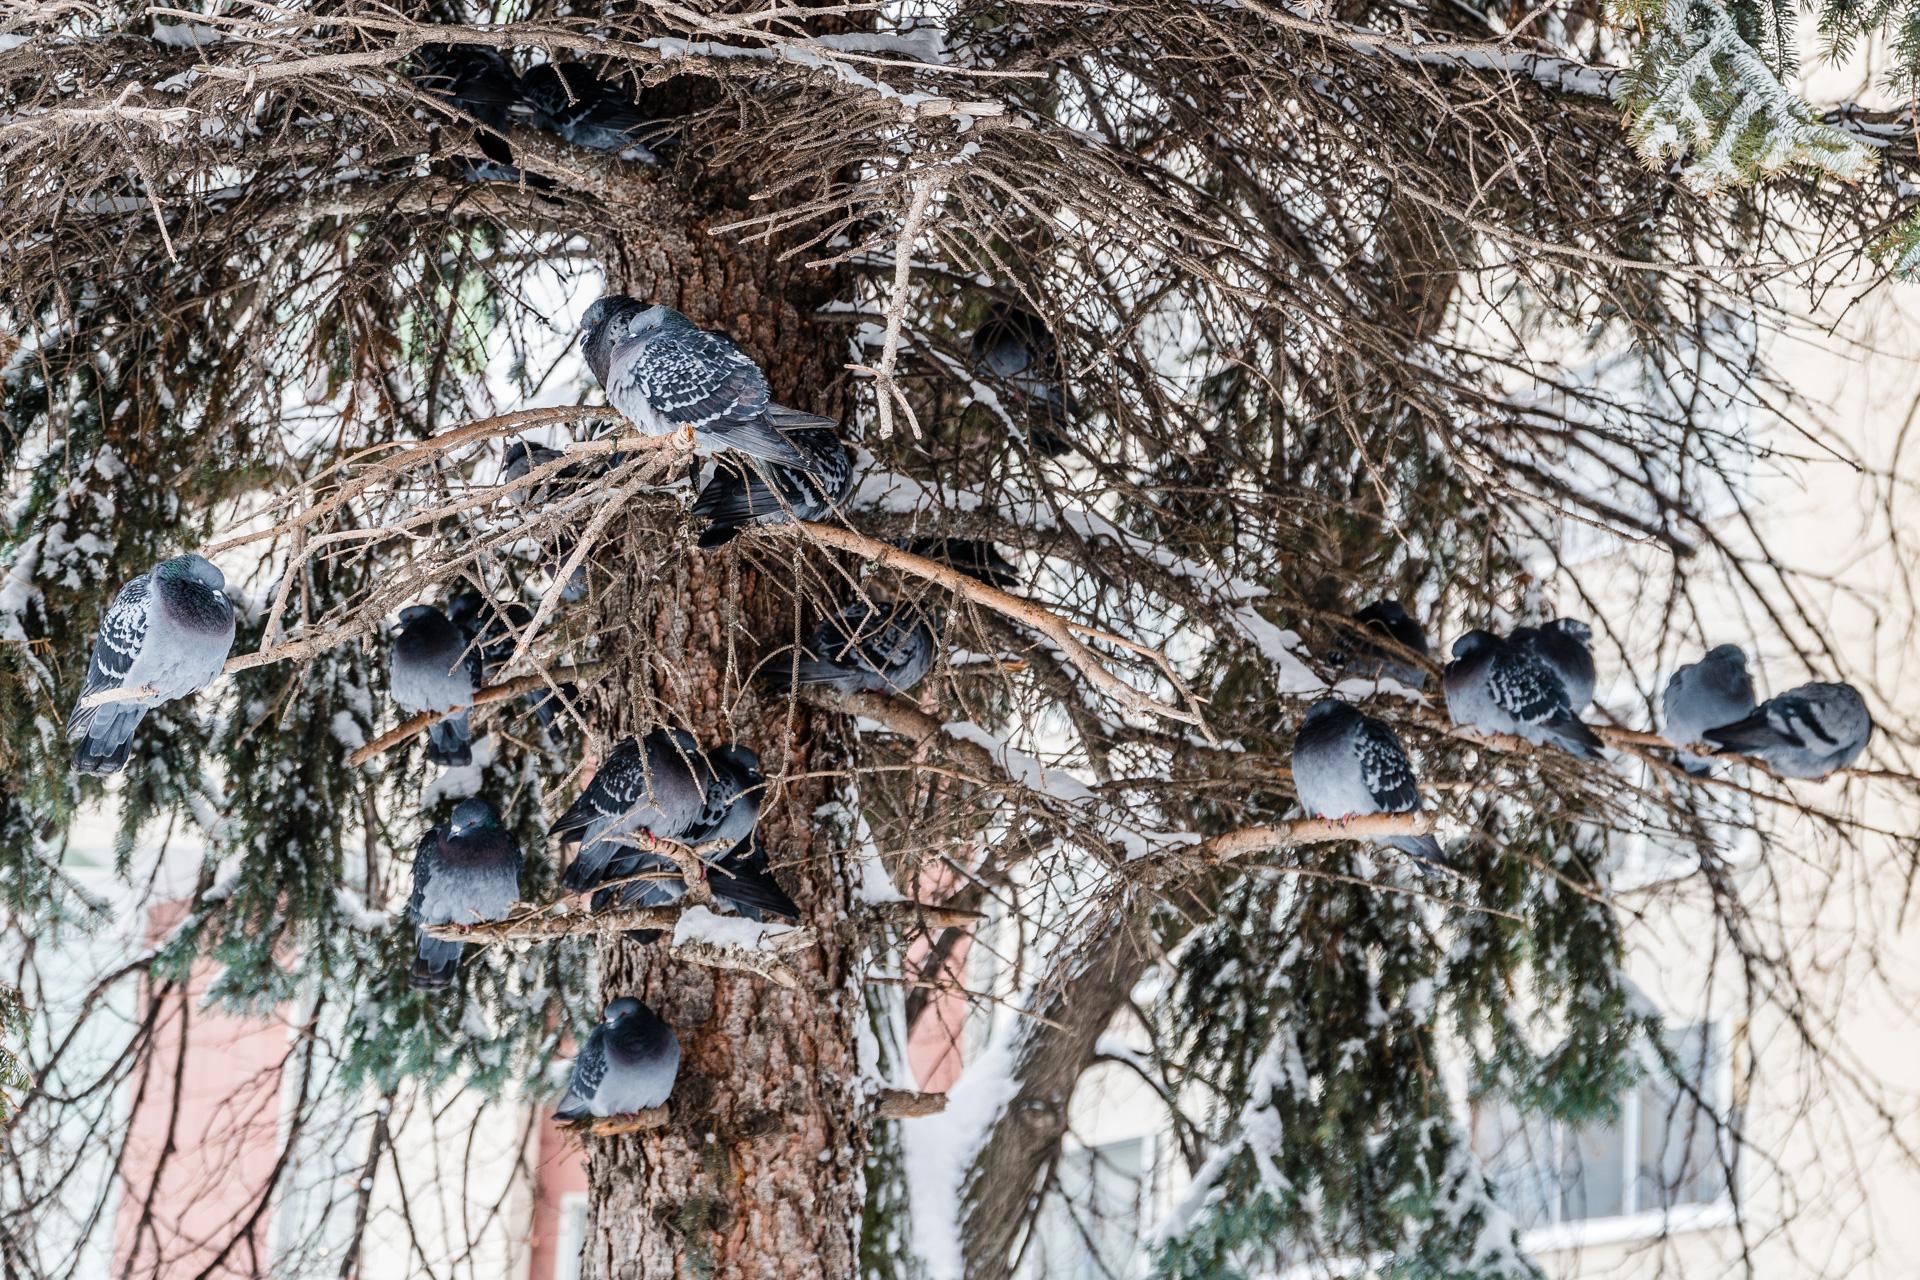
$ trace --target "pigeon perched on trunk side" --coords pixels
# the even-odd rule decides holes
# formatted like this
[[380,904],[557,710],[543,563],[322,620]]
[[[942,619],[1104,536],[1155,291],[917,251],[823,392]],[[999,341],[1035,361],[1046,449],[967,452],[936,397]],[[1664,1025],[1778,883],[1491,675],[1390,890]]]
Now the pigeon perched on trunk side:
[[1592,701],[1596,682],[1596,671],[1590,648],[1592,632],[1588,624],[1577,620],[1560,618],[1537,626],[1516,628],[1510,635],[1509,643],[1528,645],[1558,676],[1567,692],[1571,710],[1577,715]]
[[828,464],[786,439],[782,429],[834,428],[833,421],[772,403],[766,379],[756,363],[726,335],[697,328],[685,315],[662,305],[649,305],[623,295],[609,295],[594,302],[582,320],[583,346],[587,362],[612,403],[641,433],[661,438],[689,430],[697,447],[709,453],[729,449],[771,462],[818,473]]
[[[1413,767],[1393,728],[1337,699],[1328,698],[1312,704],[1293,745],[1292,772],[1296,793],[1306,813],[1314,817],[1340,819],[1364,815],[1419,812],[1422,806]],[[1395,835],[1379,840],[1428,863],[1440,864],[1443,851],[1431,835]]]
[[484,799],[470,798],[459,802],[445,827],[429,828],[416,848],[413,870],[413,888],[406,914],[419,931],[417,957],[409,974],[412,987],[438,990],[452,984],[466,943],[429,937],[427,926],[504,920],[518,899],[523,855],[492,805]]
[[[548,835],[580,846],[562,877],[561,886],[572,894],[591,890],[605,879],[608,866],[617,860],[636,866],[628,875],[655,868],[677,872],[677,865],[665,857],[644,853],[644,837],[680,842],[699,822],[706,808],[708,764],[692,737],[683,731],[655,729],[641,739],[626,738],[615,746],[584,791],[550,828]],[[620,837],[642,837],[640,849]]]
[[858,600],[817,626],[797,656],[792,669],[792,680],[801,686],[822,685],[844,695],[859,691],[903,693],[914,687],[931,669],[935,642],[933,632],[921,609],[901,602],[884,602],[874,606]]
[[1352,615],[1353,622],[1359,623],[1364,635],[1328,655],[1328,660],[1345,675],[1366,679],[1391,679],[1410,688],[1424,689],[1428,678],[1427,670],[1405,657],[1407,651],[1424,658],[1429,654],[1428,641],[1423,628],[1397,600],[1382,600],[1369,605]]
[[[1756,698],[1745,654],[1739,646],[1728,644],[1711,649],[1700,661],[1680,667],[1670,678],[1661,700],[1666,739],[1678,748],[1706,741],[1706,731],[1739,722],[1755,710]],[[1709,772],[1710,760],[1683,750],[1676,753],[1676,762],[1689,773],[1701,777]]]
[[585,63],[570,61],[535,65],[521,80],[521,103],[514,112],[527,114],[536,127],[550,131],[573,145],[613,154],[623,160],[659,164],[654,148],[670,138],[673,129],[666,122],[652,118],[617,82],[606,80]]
[[478,652],[470,650],[468,638],[439,608],[417,604],[401,611],[399,629],[394,638],[389,670],[390,688],[395,702],[408,713],[462,709],[428,726],[427,758],[430,762],[450,768],[472,764],[470,720],[465,708],[471,705],[482,666]]
[[1735,722],[1707,730],[1703,739],[1718,748],[1758,758],[1777,774],[1798,778],[1821,778],[1854,762],[1864,750],[1874,727],[1862,696],[1848,683],[1809,682],[1762,702],[1751,714]]
[[[67,738],[75,747],[71,767],[81,774],[110,775],[126,765],[135,729],[150,707],[197,692],[217,677],[232,647],[236,621],[221,572],[203,557],[191,554],[167,560],[123,585],[104,613],[79,698],[67,721]],[[87,698],[113,691],[143,689],[141,696],[85,706]]]
[[1554,745],[1583,758],[1598,759],[1603,751],[1598,737],[1573,714],[1568,692],[1558,673],[1529,644],[1514,644],[1483,630],[1475,630],[1457,640],[1453,648],[1454,659],[1444,670],[1443,685],[1450,717],[1455,724],[1515,735],[1539,745]]
[[574,1062],[568,1088],[555,1114],[556,1121],[572,1121],[632,1114],[663,1105],[671,1094],[680,1062],[680,1046],[672,1029],[655,1013],[635,997],[620,997],[607,1004],[601,1022],[595,1027]]
[[[724,842],[729,847],[718,855],[707,855],[707,883],[715,898],[734,907],[741,915],[758,922],[766,913],[797,920],[799,910],[773,878],[755,832],[765,787],[756,753],[742,746],[722,746],[705,753],[708,779],[700,818],[680,838],[691,847]],[[593,908],[665,906],[681,900],[686,888],[676,866],[671,873],[659,874],[594,895]],[[650,869],[661,872],[666,863],[643,854],[637,857],[621,856],[609,864],[604,879],[614,882]],[[660,936],[653,930],[630,930],[625,936],[644,945]]]
[[800,428],[787,433],[788,440],[818,464],[812,471],[749,458],[718,458],[713,475],[697,496],[692,514],[709,522],[696,541],[700,548],[713,548],[729,542],[747,525],[819,520],[831,514],[847,497],[853,482],[853,459],[832,428]]
[[896,544],[902,549],[949,567],[996,588],[1009,591],[1021,585],[1022,579],[1014,565],[1001,555],[996,545],[990,540],[953,537],[923,537],[899,540]]
[[1008,407],[1024,420],[1029,442],[1045,456],[1060,457],[1073,448],[1064,434],[1071,405],[1062,387],[1056,340],[1043,319],[1025,309],[1002,303],[994,305],[970,339],[970,357],[975,370],[1008,391]]

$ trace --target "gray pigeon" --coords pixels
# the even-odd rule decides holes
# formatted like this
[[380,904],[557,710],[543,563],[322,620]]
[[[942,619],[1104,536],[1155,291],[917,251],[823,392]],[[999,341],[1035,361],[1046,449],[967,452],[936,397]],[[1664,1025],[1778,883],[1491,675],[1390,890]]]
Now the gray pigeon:
[[992,540],[936,536],[899,539],[895,545],[914,554],[941,564],[1000,590],[1011,591],[1022,585],[1022,577],[1018,569],[1003,556]]
[[687,429],[701,450],[713,452],[730,449],[760,459],[819,474],[828,466],[822,458],[801,450],[781,433],[783,429],[834,428],[834,421],[773,404],[766,380],[756,363],[726,335],[699,329],[688,317],[663,305],[648,305],[623,295],[609,295],[594,302],[583,319],[583,344],[586,360],[614,406],[643,434],[662,438]]
[[1567,691],[1570,709],[1577,715],[1592,701],[1596,682],[1596,671],[1590,648],[1592,632],[1587,623],[1562,617],[1537,626],[1516,628],[1509,637],[1510,644],[1527,644],[1553,669]]
[[[78,701],[67,722],[67,740],[76,744],[71,767],[81,774],[110,775],[125,767],[135,729],[150,707],[197,692],[217,677],[231,649],[236,621],[221,572],[205,558],[191,554],[167,560],[123,586],[105,611]],[[151,689],[141,696],[84,707],[85,698],[117,689]]]
[[1042,318],[1022,308],[1002,303],[994,305],[969,340],[972,365],[985,377],[997,382],[1008,391],[1008,407],[1023,416],[1029,441],[1044,456],[1061,457],[1072,450],[1072,444],[1064,434],[1073,405],[1062,387],[1056,338]]
[[901,602],[883,603],[875,606],[859,600],[816,626],[792,668],[792,681],[802,686],[819,685],[846,695],[858,691],[903,693],[914,687],[931,669],[935,642],[932,630],[921,610]]
[[[1715,647],[1697,662],[1680,667],[1669,680],[1661,700],[1666,739],[1678,748],[1705,741],[1707,731],[1739,722],[1755,710],[1756,698],[1745,655],[1740,646],[1728,644]],[[1675,761],[1689,773],[1699,776],[1709,773],[1709,759],[1680,750]]]
[[[1393,728],[1335,698],[1319,700],[1310,707],[1293,746],[1292,773],[1297,796],[1309,816],[1336,819],[1384,813],[1417,813],[1422,806],[1413,766]],[[1431,835],[1387,836],[1380,841],[1431,865],[1442,862],[1442,849]]]
[[432,938],[424,930],[430,925],[504,920],[518,899],[523,856],[492,805],[484,799],[468,798],[457,804],[446,826],[428,829],[416,849],[413,870],[413,888],[407,910],[408,918],[419,930],[418,953],[409,975],[412,987],[437,990],[451,985],[466,944]]
[[834,512],[852,489],[853,473],[852,458],[833,430],[826,428],[800,428],[788,433],[790,442],[820,462],[813,472],[749,458],[717,460],[714,474],[698,494],[692,514],[709,522],[696,541],[700,548],[714,548],[733,540],[744,526],[818,520]]
[[470,647],[468,637],[436,607],[415,604],[403,610],[392,648],[389,673],[390,688],[396,704],[409,713],[463,709],[428,726],[427,758],[430,762],[449,767],[471,765],[471,728],[467,710],[481,677],[482,658],[477,648]]
[[555,1113],[556,1120],[569,1121],[633,1114],[666,1104],[672,1090],[680,1062],[680,1047],[674,1032],[660,1017],[635,997],[621,997],[611,1002],[575,1060],[566,1093]]
[[661,856],[647,854],[617,837],[647,835],[680,843],[696,828],[706,810],[709,765],[693,739],[683,731],[654,729],[643,740],[625,739],[615,746],[584,791],[550,828],[548,835],[580,846],[560,881],[569,894],[587,892],[607,879],[606,870],[617,860],[631,868],[629,876],[645,870],[678,870],[677,864]]
[[1849,684],[1816,682],[1802,685],[1763,702],[1744,719],[1705,731],[1704,740],[1720,748],[1757,758],[1779,775],[1800,778],[1821,778],[1854,762],[1865,748],[1874,727],[1862,696]]
[[1364,635],[1349,646],[1328,655],[1328,660],[1346,675],[1367,679],[1391,679],[1410,688],[1424,689],[1429,675],[1425,668],[1409,660],[1405,654],[1410,652],[1424,658],[1430,653],[1427,638],[1419,622],[1409,614],[1398,600],[1381,600],[1368,605],[1351,616]]
[[515,114],[527,113],[537,127],[551,131],[574,145],[614,154],[620,159],[658,165],[659,161],[652,148],[672,139],[673,127],[669,122],[653,118],[617,83],[600,77],[589,65],[575,61],[542,64],[531,68],[521,81],[522,104],[514,108]]
[[1458,725],[1516,735],[1539,745],[1554,745],[1583,758],[1598,759],[1603,751],[1598,737],[1573,714],[1567,689],[1556,671],[1529,644],[1516,644],[1477,629],[1458,639],[1453,647],[1454,660],[1443,671],[1443,685],[1450,717]]
[[[707,884],[716,899],[734,907],[742,916],[759,922],[767,913],[797,920],[799,909],[771,876],[764,850],[759,846],[756,830],[765,785],[756,753],[743,746],[724,746],[707,752],[708,778],[701,817],[682,837],[685,843],[696,846],[725,841],[729,848],[708,862]],[[636,881],[594,895],[593,908],[664,906],[681,900],[685,885],[679,875],[664,875]],[[646,869],[645,856],[617,859],[609,865],[605,879],[618,881]],[[657,930],[630,930],[626,936],[642,945],[656,940]]]

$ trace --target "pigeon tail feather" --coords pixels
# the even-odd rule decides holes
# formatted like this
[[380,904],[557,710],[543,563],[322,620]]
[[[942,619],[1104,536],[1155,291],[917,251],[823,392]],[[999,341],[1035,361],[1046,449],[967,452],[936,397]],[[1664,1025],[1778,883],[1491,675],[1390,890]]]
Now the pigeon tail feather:
[[771,914],[790,920],[799,920],[800,909],[769,874],[749,868],[732,869],[715,867],[709,870],[708,883],[714,896],[732,905],[748,918],[757,922],[762,914]]
[[409,974],[409,983],[413,988],[423,990],[439,990],[451,986],[455,978],[460,960],[465,950],[465,944],[457,941],[437,939],[423,933],[419,939],[418,952]]
[[782,429],[797,429],[820,428],[837,429],[839,425],[836,420],[808,413],[777,404],[769,404],[766,411],[768,420],[776,427]]
[[127,763],[135,730],[144,716],[146,708],[126,703],[111,703],[87,709],[82,720],[77,714],[73,723],[84,726],[84,735],[76,747],[72,761],[73,771],[84,775],[106,776],[118,773]]
[[428,727],[427,758],[429,762],[447,767],[463,767],[472,764],[471,741],[471,729],[467,712],[463,711],[455,715],[436,722]]
[[1444,865],[1444,854],[1437,840],[1431,835],[1388,836],[1386,843],[1424,863],[1435,865]]
[[852,692],[857,682],[857,676],[834,664],[817,658],[803,657],[793,667],[793,680],[800,685],[828,685],[840,692]]
[[1740,720],[1707,731],[1703,736],[1706,741],[1721,748],[1744,754],[1751,754],[1768,748],[1801,745],[1780,732],[1771,722],[1767,709],[1759,709]]
[[1589,759],[1601,759],[1604,754],[1603,744],[1591,728],[1571,714],[1563,711],[1555,713],[1545,721],[1543,726],[1547,732],[1562,748],[1579,757]]

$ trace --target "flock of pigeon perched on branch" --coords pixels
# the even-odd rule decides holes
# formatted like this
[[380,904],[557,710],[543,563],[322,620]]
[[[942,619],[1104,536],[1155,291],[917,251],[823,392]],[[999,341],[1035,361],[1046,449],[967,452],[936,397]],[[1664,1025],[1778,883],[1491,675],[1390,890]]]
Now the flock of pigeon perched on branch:
[[[701,549],[722,546],[753,525],[822,521],[842,512],[855,466],[832,421],[774,403],[761,367],[725,334],[703,330],[674,309],[614,294],[594,302],[582,322],[582,352],[611,405],[643,435],[685,438],[714,468],[692,504]],[[801,915],[774,876],[758,828],[765,783],[754,751],[736,743],[704,748],[685,731],[664,726],[617,743],[547,834],[573,850],[560,883],[599,911],[715,900],[750,921]],[[81,695],[67,723],[75,772],[108,776],[126,765],[136,729],[148,709],[206,688],[223,669],[235,636],[235,617],[220,569],[191,553],[167,560],[123,586],[104,614]],[[1873,728],[1861,696],[1847,684],[1809,683],[1757,704],[1742,651],[1726,644],[1673,674],[1663,697],[1664,729],[1682,768],[1698,776],[1712,767],[1702,745],[1756,759],[1783,777],[1821,777],[1857,759]],[[504,135],[520,119],[578,145],[649,164],[674,135],[659,115],[581,63],[543,64],[519,76],[495,50],[431,45],[418,52],[415,82],[478,121],[483,158],[465,162],[475,179],[521,180]],[[1458,639],[1441,677],[1445,704],[1453,723],[1591,759],[1602,755],[1601,739],[1579,718],[1596,689],[1589,628],[1561,618],[1500,636],[1478,629]],[[496,606],[472,592],[402,610],[392,636],[388,686],[398,708],[427,718],[426,759],[448,768],[472,763],[470,707],[535,622],[523,604]],[[492,803],[467,798],[416,847],[407,916],[420,933],[410,983],[428,991],[452,985],[466,944],[428,931],[507,919],[518,902],[523,855]],[[1293,780],[1303,811],[1317,819],[1417,813],[1422,805],[1413,763],[1390,726],[1331,696],[1310,706],[1293,746]],[[915,688],[934,664],[938,614],[902,603],[860,598],[820,621],[783,673],[788,686],[900,694]],[[678,1070],[679,1046],[670,1027],[635,997],[615,998],[577,1057],[559,1119],[628,1115],[664,1104]],[[1051,458],[1073,451],[1063,427],[1072,410],[1051,333],[1037,315],[997,304],[972,336],[972,362],[1021,412],[1029,445]],[[1424,630],[1397,602],[1381,601],[1353,615],[1351,651],[1328,656],[1340,673],[1423,690],[1431,667]],[[990,542],[923,537],[900,546],[1005,591],[1019,575]],[[504,452],[502,481],[513,486],[564,455],[517,439]],[[565,684],[525,695],[543,730],[551,731],[574,692]],[[1380,838],[1426,865],[1446,860],[1434,836],[1411,833]],[[591,482],[600,472],[587,460],[553,470],[555,484]],[[563,600],[585,594],[584,574],[564,584]]]

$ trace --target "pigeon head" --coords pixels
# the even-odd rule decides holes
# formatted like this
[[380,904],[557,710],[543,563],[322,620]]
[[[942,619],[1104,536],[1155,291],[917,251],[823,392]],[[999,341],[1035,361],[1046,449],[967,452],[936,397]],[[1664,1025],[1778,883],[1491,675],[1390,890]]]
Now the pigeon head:
[[224,594],[225,580],[220,570],[208,560],[196,554],[186,554],[164,562],[157,568],[157,575],[163,579],[183,583],[193,583],[217,594]]
[[425,621],[434,616],[440,615],[440,611],[429,605],[412,605],[401,610],[399,617],[401,628],[406,629]]
[[1720,663],[1730,663],[1743,670],[1747,667],[1747,659],[1743,649],[1737,644],[1724,644],[1712,648],[1705,656],[1705,660]]
[[[453,595],[448,601],[444,612],[449,621],[463,630],[469,630],[477,625],[485,608],[484,602],[477,592],[466,590]],[[404,623],[407,618],[407,610],[401,616]]]
[[1542,626],[1541,631],[1557,631],[1562,635],[1583,645],[1590,645],[1592,637],[1592,630],[1588,623],[1574,619],[1559,618]]
[[517,439],[508,444],[503,454],[501,476],[502,481],[509,482],[526,475],[537,466],[543,465],[561,456],[558,451],[537,443]]
[[582,348],[590,368],[603,387],[608,379],[614,345],[627,336],[633,318],[654,309],[629,296],[616,294],[603,297],[592,303],[581,320]]
[[1367,630],[1387,637],[1409,650],[1425,655],[1428,651],[1427,639],[1420,623],[1409,614],[1398,600],[1389,599],[1375,602],[1353,614],[1354,621],[1362,623]]
[[448,831],[451,836],[463,836],[481,830],[500,825],[498,814],[491,803],[478,797],[472,797],[463,800],[455,807],[449,821]]
[[628,996],[615,999],[606,1006],[603,1016],[603,1023],[613,1024],[641,1013],[645,1006],[636,998]]
[[1451,651],[1454,659],[1466,659],[1485,652],[1495,647],[1498,642],[1497,636],[1483,629],[1475,629],[1456,639]]
[[1323,698],[1311,705],[1306,714],[1304,723],[1310,725],[1339,716],[1354,714],[1353,709],[1345,702],[1336,698]]

